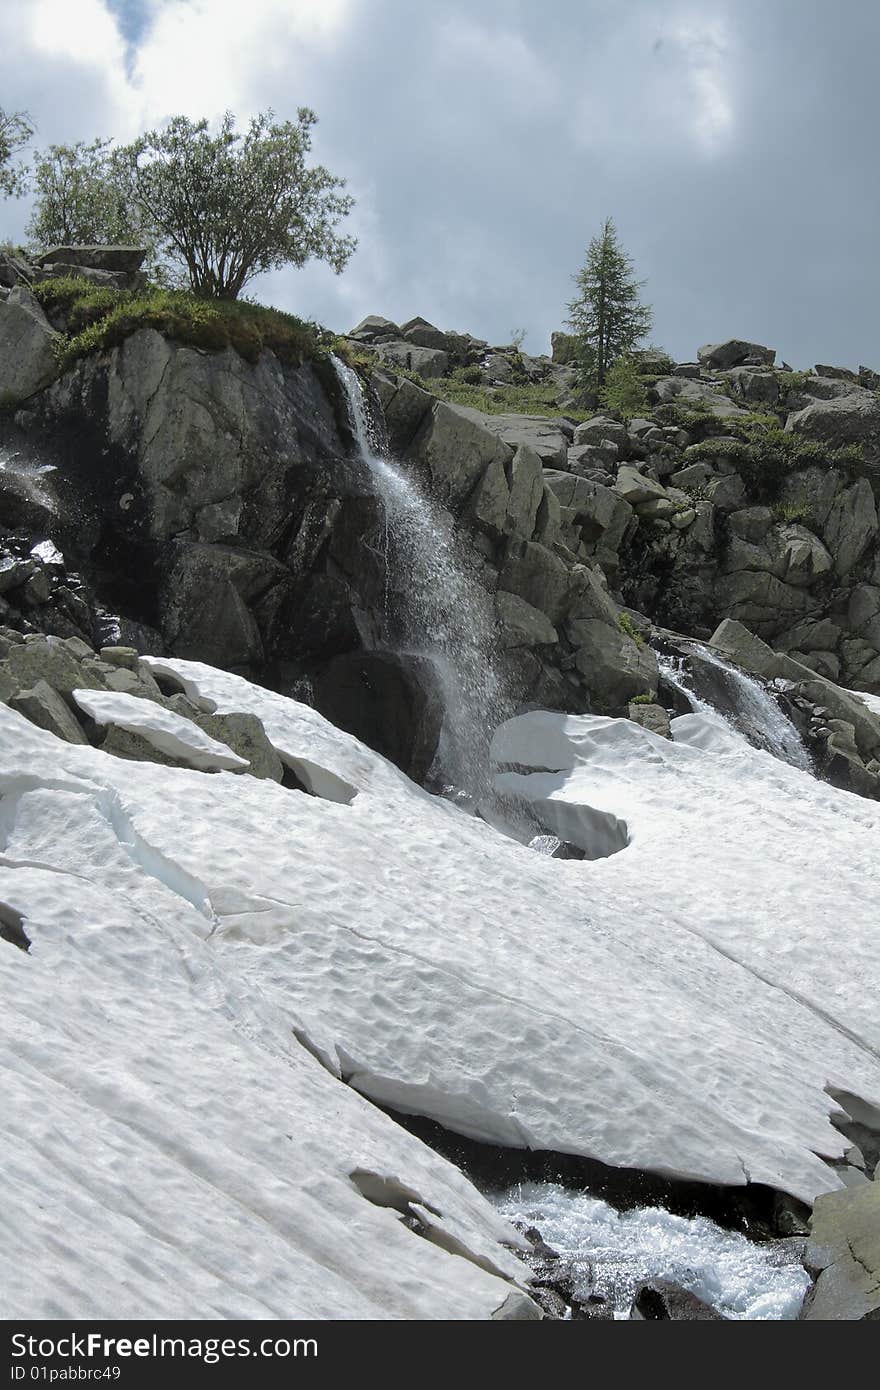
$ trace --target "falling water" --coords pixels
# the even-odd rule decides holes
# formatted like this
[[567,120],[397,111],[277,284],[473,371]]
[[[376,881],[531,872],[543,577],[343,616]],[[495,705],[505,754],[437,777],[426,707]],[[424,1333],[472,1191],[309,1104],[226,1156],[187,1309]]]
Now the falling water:
[[712,649],[696,642],[691,645],[698,663],[709,668],[725,698],[722,702],[704,698],[693,689],[694,675],[686,675],[682,662],[673,658],[660,658],[658,663],[665,679],[684,695],[694,711],[718,714],[738,732],[779,759],[808,772],[814,771],[810,756],[796,728],[769,691],[755,678],[745,673]]
[[421,491],[414,478],[386,457],[378,427],[370,419],[360,378],[351,369],[334,359],[347,399],[358,449],[385,510],[386,573],[402,577],[393,602],[386,582],[386,622],[389,638],[398,652],[429,658],[435,671],[445,716],[434,772],[481,803],[493,797],[487,747],[494,728],[514,711],[503,681],[493,665],[494,617],[491,598],[477,581],[467,574],[467,558],[454,534],[451,518]]

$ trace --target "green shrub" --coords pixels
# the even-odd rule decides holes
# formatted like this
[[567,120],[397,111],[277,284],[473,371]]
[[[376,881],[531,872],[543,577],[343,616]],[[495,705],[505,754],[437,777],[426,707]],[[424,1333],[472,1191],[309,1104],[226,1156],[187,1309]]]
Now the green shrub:
[[612,364],[607,373],[605,383],[599,392],[600,403],[604,408],[612,411],[626,420],[646,413],[650,408],[647,393],[638,372],[636,364],[631,357],[620,357]]
[[57,349],[62,367],[82,356],[114,347],[142,328],[150,327],[179,342],[216,351],[232,346],[246,361],[255,362],[263,350],[271,350],[283,362],[296,365],[331,349],[332,336],[315,324],[278,310],[243,300],[208,300],[186,291],[152,287],[142,292],[122,292],[92,285],[86,281],[72,277],[40,282],[33,291],[49,314],[63,317],[66,330]]
[[643,639],[633,623],[628,613],[622,611],[619,615],[619,626],[622,632],[633,640],[640,649],[644,644]]
[[772,508],[774,517],[777,521],[787,523],[798,523],[809,527],[813,525],[814,519],[811,505],[806,495],[787,502],[777,501]]

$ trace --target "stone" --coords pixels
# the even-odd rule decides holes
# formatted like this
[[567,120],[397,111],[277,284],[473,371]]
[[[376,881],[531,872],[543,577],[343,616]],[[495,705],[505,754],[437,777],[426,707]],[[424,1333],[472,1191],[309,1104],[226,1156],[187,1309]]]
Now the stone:
[[705,491],[707,499],[722,512],[733,512],[742,509],[747,499],[745,487],[741,477],[738,473],[734,472],[723,476],[710,479],[705,486]]
[[860,384],[858,374],[848,369],[826,364],[816,364],[813,369],[817,376],[847,381],[856,384]]
[[666,489],[659,483],[640,472],[631,465],[624,464],[620,467],[615,485],[615,491],[627,502],[633,506],[659,499],[669,499]]
[[33,559],[10,555],[2,555],[0,559],[0,595],[21,587],[37,572],[37,564]]
[[834,447],[849,444],[861,444],[869,461],[880,458],[880,400],[874,392],[854,387],[834,399],[815,401],[801,410],[789,415],[785,426],[786,430]]
[[823,529],[824,540],[833,557],[834,570],[841,577],[848,575],[859,561],[878,534],[878,518],[876,502],[871,486],[866,478],[861,478],[836,496]]
[[794,652],[833,651],[837,646],[841,637],[841,629],[828,617],[819,619],[807,618],[774,638],[774,645],[777,650],[785,652]]
[[40,267],[35,273],[35,283],[49,279],[70,278],[81,279],[101,287],[121,291],[128,289],[132,286],[133,277],[122,272],[105,270],[61,262],[57,262]]
[[680,363],[673,367],[672,372],[673,376],[689,379],[699,379],[701,375],[702,369],[699,363]]
[[528,443],[519,444],[512,459],[507,466],[508,470],[509,496],[506,529],[512,533],[532,539],[543,494],[543,470],[541,457]]
[[628,432],[626,426],[610,417],[598,415],[576,426],[573,441],[576,446],[586,444],[601,445],[605,441],[609,441],[620,449],[625,449],[628,442]]
[[8,289],[20,285],[29,286],[33,280],[33,268],[25,258],[10,250],[0,250],[0,286]]
[[779,398],[779,383],[773,372],[763,372],[750,367],[733,367],[726,375],[736,393],[752,405],[775,405]]
[[559,536],[561,524],[561,508],[557,496],[545,480],[542,486],[542,494],[536,518],[533,539],[551,550]]
[[495,596],[496,608],[500,630],[499,645],[503,648],[531,647],[555,644],[558,640],[557,631],[544,613],[533,607],[517,595],[503,590],[498,590]]
[[42,266],[59,262],[102,270],[132,275],[140,269],[146,259],[147,249],[142,247],[117,245],[64,244],[51,247],[36,257],[36,264]]
[[637,703],[631,702],[628,707],[628,718],[659,737],[671,738],[670,717],[669,713],[661,704],[641,702]]
[[401,325],[401,334],[404,340],[420,347],[439,350],[449,354],[450,346],[448,335],[440,330],[423,318],[417,317]]
[[571,436],[571,426],[564,420],[545,417],[514,414],[489,414],[467,407],[457,408],[475,423],[499,438],[515,450],[525,444],[536,453],[545,467],[564,467]]
[[392,377],[382,372],[375,372],[370,379],[380,398],[387,428],[389,447],[395,457],[405,453],[435,402],[435,397],[405,377]]
[[642,1286],[635,1295],[631,1316],[643,1320],[725,1320],[724,1316],[695,1294],[670,1280],[657,1280]]
[[8,700],[10,706],[34,724],[68,743],[86,745],[88,741],[82,728],[61,697],[51,685],[41,678],[31,688],[21,690]]
[[125,667],[132,671],[138,672],[139,666],[139,655],[136,649],[132,647],[116,646],[103,646],[100,650],[100,659],[109,664],[120,667]]
[[577,336],[554,330],[551,334],[551,355],[553,363],[566,366],[577,362],[579,353],[579,341]]
[[20,285],[10,290],[8,297],[0,303],[0,407],[14,405],[29,398],[46,387],[59,374],[54,348],[60,337],[52,328],[39,303],[27,288]]
[[571,572],[571,588],[568,606],[569,626],[566,633],[573,643],[577,643],[577,630],[571,625],[581,620],[597,620],[619,630],[620,624],[620,611],[608,591],[608,582],[603,570],[597,565],[576,565]]
[[508,527],[508,513],[510,505],[510,491],[505,468],[501,458],[495,458],[489,462],[482,476],[477,483],[467,503],[467,512],[474,522],[496,536],[500,536],[505,533]]
[[504,466],[513,456],[514,450],[494,432],[484,427],[480,413],[437,400],[407,449],[407,457],[426,471],[433,493],[445,504],[457,510],[494,459]]
[[774,575],[760,568],[719,576],[716,580],[714,592],[715,602],[718,607],[762,636],[770,638],[789,627],[792,623],[812,610],[814,602],[804,590],[785,583]]
[[562,559],[537,542],[525,542],[514,539],[508,545],[507,556],[499,576],[499,587],[518,596],[547,616],[553,626],[557,624],[563,613],[571,582],[569,570]]
[[248,774],[262,780],[283,781],[284,765],[279,754],[269,740],[262,723],[256,715],[243,712],[228,712],[221,714],[196,713],[192,718],[209,736],[230,748],[235,753],[249,762]]
[[400,327],[388,319],[377,315],[370,315],[363,319],[347,336],[354,339],[368,342],[378,337],[387,336],[398,338],[402,337]]
[[34,634],[32,639],[10,649],[3,664],[12,678],[20,688],[31,688],[44,680],[54,691],[68,698],[76,688],[106,689],[104,682],[91,674],[84,665],[76,659],[61,639]]
[[807,1320],[880,1320],[880,1183],[872,1182],[843,1190],[819,1195],[814,1204],[810,1235],[805,1256],[806,1265],[819,1276],[801,1316]]
[[617,446],[605,439],[599,444],[583,444],[570,447],[567,451],[566,468],[571,472],[586,476],[592,471],[601,470],[609,472],[617,462],[618,452]]
[[673,499],[668,497],[656,497],[644,502],[636,504],[635,509],[637,516],[642,520],[654,522],[659,521],[670,521],[676,514],[676,504]]
[[449,355],[444,350],[420,346],[404,341],[393,341],[374,344],[375,350],[379,358],[393,367],[403,368],[413,372],[427,380],[444,376],[449,368]]
[[653,388],[660,403],[677,403],[683,407],[703,410],[721,419],[747,413],[742,406],[738,405],[711,382],[681,377],[665,377],[658,380]]
[[570,623],[568,631],[575,648],[575,663],[592,698],[605,709],[625,707],[636,695],[656,693],[659,676],[656,658],[651,648],[644,644],[640,645],[619,627],[594,619],[579,619]]
[[690,527],[697,519],[697,512],[695,508],[687,507],[682,510],[680,510],[670,517],[671,526],[676,530],[684,530]]
[[177,541],[170,546],[161,590],[164,637],[172,654],[230,668],[251,666],[263,662],[263,649],[260,631],[250,604],[273,584],[288,578],[288,572],[269,556],[234,547]]
[[775,351],[761,345],[742,340],[732,339],[719,344],[712,344],[701,347],[698,352],[698,360],[702,367],[712,369],[726,369],[746,363],[773,365],[776,355]]
[[773,525],[773,511],[767,506],[753,506],[731,513],[728,518],[728,524],[731,535],[753,544],[757,544],[764,540]]

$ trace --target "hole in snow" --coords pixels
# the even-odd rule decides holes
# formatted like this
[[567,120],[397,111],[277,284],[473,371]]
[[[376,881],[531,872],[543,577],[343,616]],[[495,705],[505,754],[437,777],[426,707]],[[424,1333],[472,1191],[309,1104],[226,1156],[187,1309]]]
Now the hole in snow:
[[426,1201],[418,1192],[402,1183],[399,1179],[381,1175],[369,1170],[359,1168],[352,1171],[349,1176],[357,1189],[365,1199],[375,1205],[392,1209],[407,1217],[412,1216],[412,1203],[438,1217],[442,1217],[442,1213]]
[[24,930],[22,914],[4,903],[0,902],[0,938],[16,946],[27,954],[32,943]]

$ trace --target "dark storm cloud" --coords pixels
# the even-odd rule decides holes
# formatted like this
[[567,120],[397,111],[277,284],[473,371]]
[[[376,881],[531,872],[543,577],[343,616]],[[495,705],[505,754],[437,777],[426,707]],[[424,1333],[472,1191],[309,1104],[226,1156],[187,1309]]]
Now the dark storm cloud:
[[[545,348],[552,328],[559,326],[586,243],[606,215],[613,215],[655,307],[655,340],[684,358],[705,341],[735,334],[767,341],[796,366],[819,360],[880,365],[880,302],[875,265],[880,205],[875,155],[880,105],[875,74],[880,46],[880,8],[874,0],[845,0],[834,7],[805,0],[442,0],[285,0],[257,0],[249,7],[192,3],[205,22],[180,30],[174,50],[169,14],[184,9],[176,0],[150,0],[149,7],[120,2],[130,51],[129,116],[152,122],[195,101],[211,116],[231,105],[244,114],[270,104],[283,115],[305,102],[319,113],[315,155],[346,176],[356,196],[360,250],[342,278],[319,266],[266,278],[259,293],[343,329],[369,311],[400,318],[416,314],[502,342],[521,327],[533,352]],[[34,110],[47,99],[46,59],[34,54],[28,76],[35,98],[18,76],[15,101]],[[72,120],[99,119],[93,92],[81,87],[73,65],[66,80]],[[120,94],[111,83],[105,118],[118,117]],[[112,133],[106,120],[71,134]],[[284,30],[295,10],[300,28]]]

